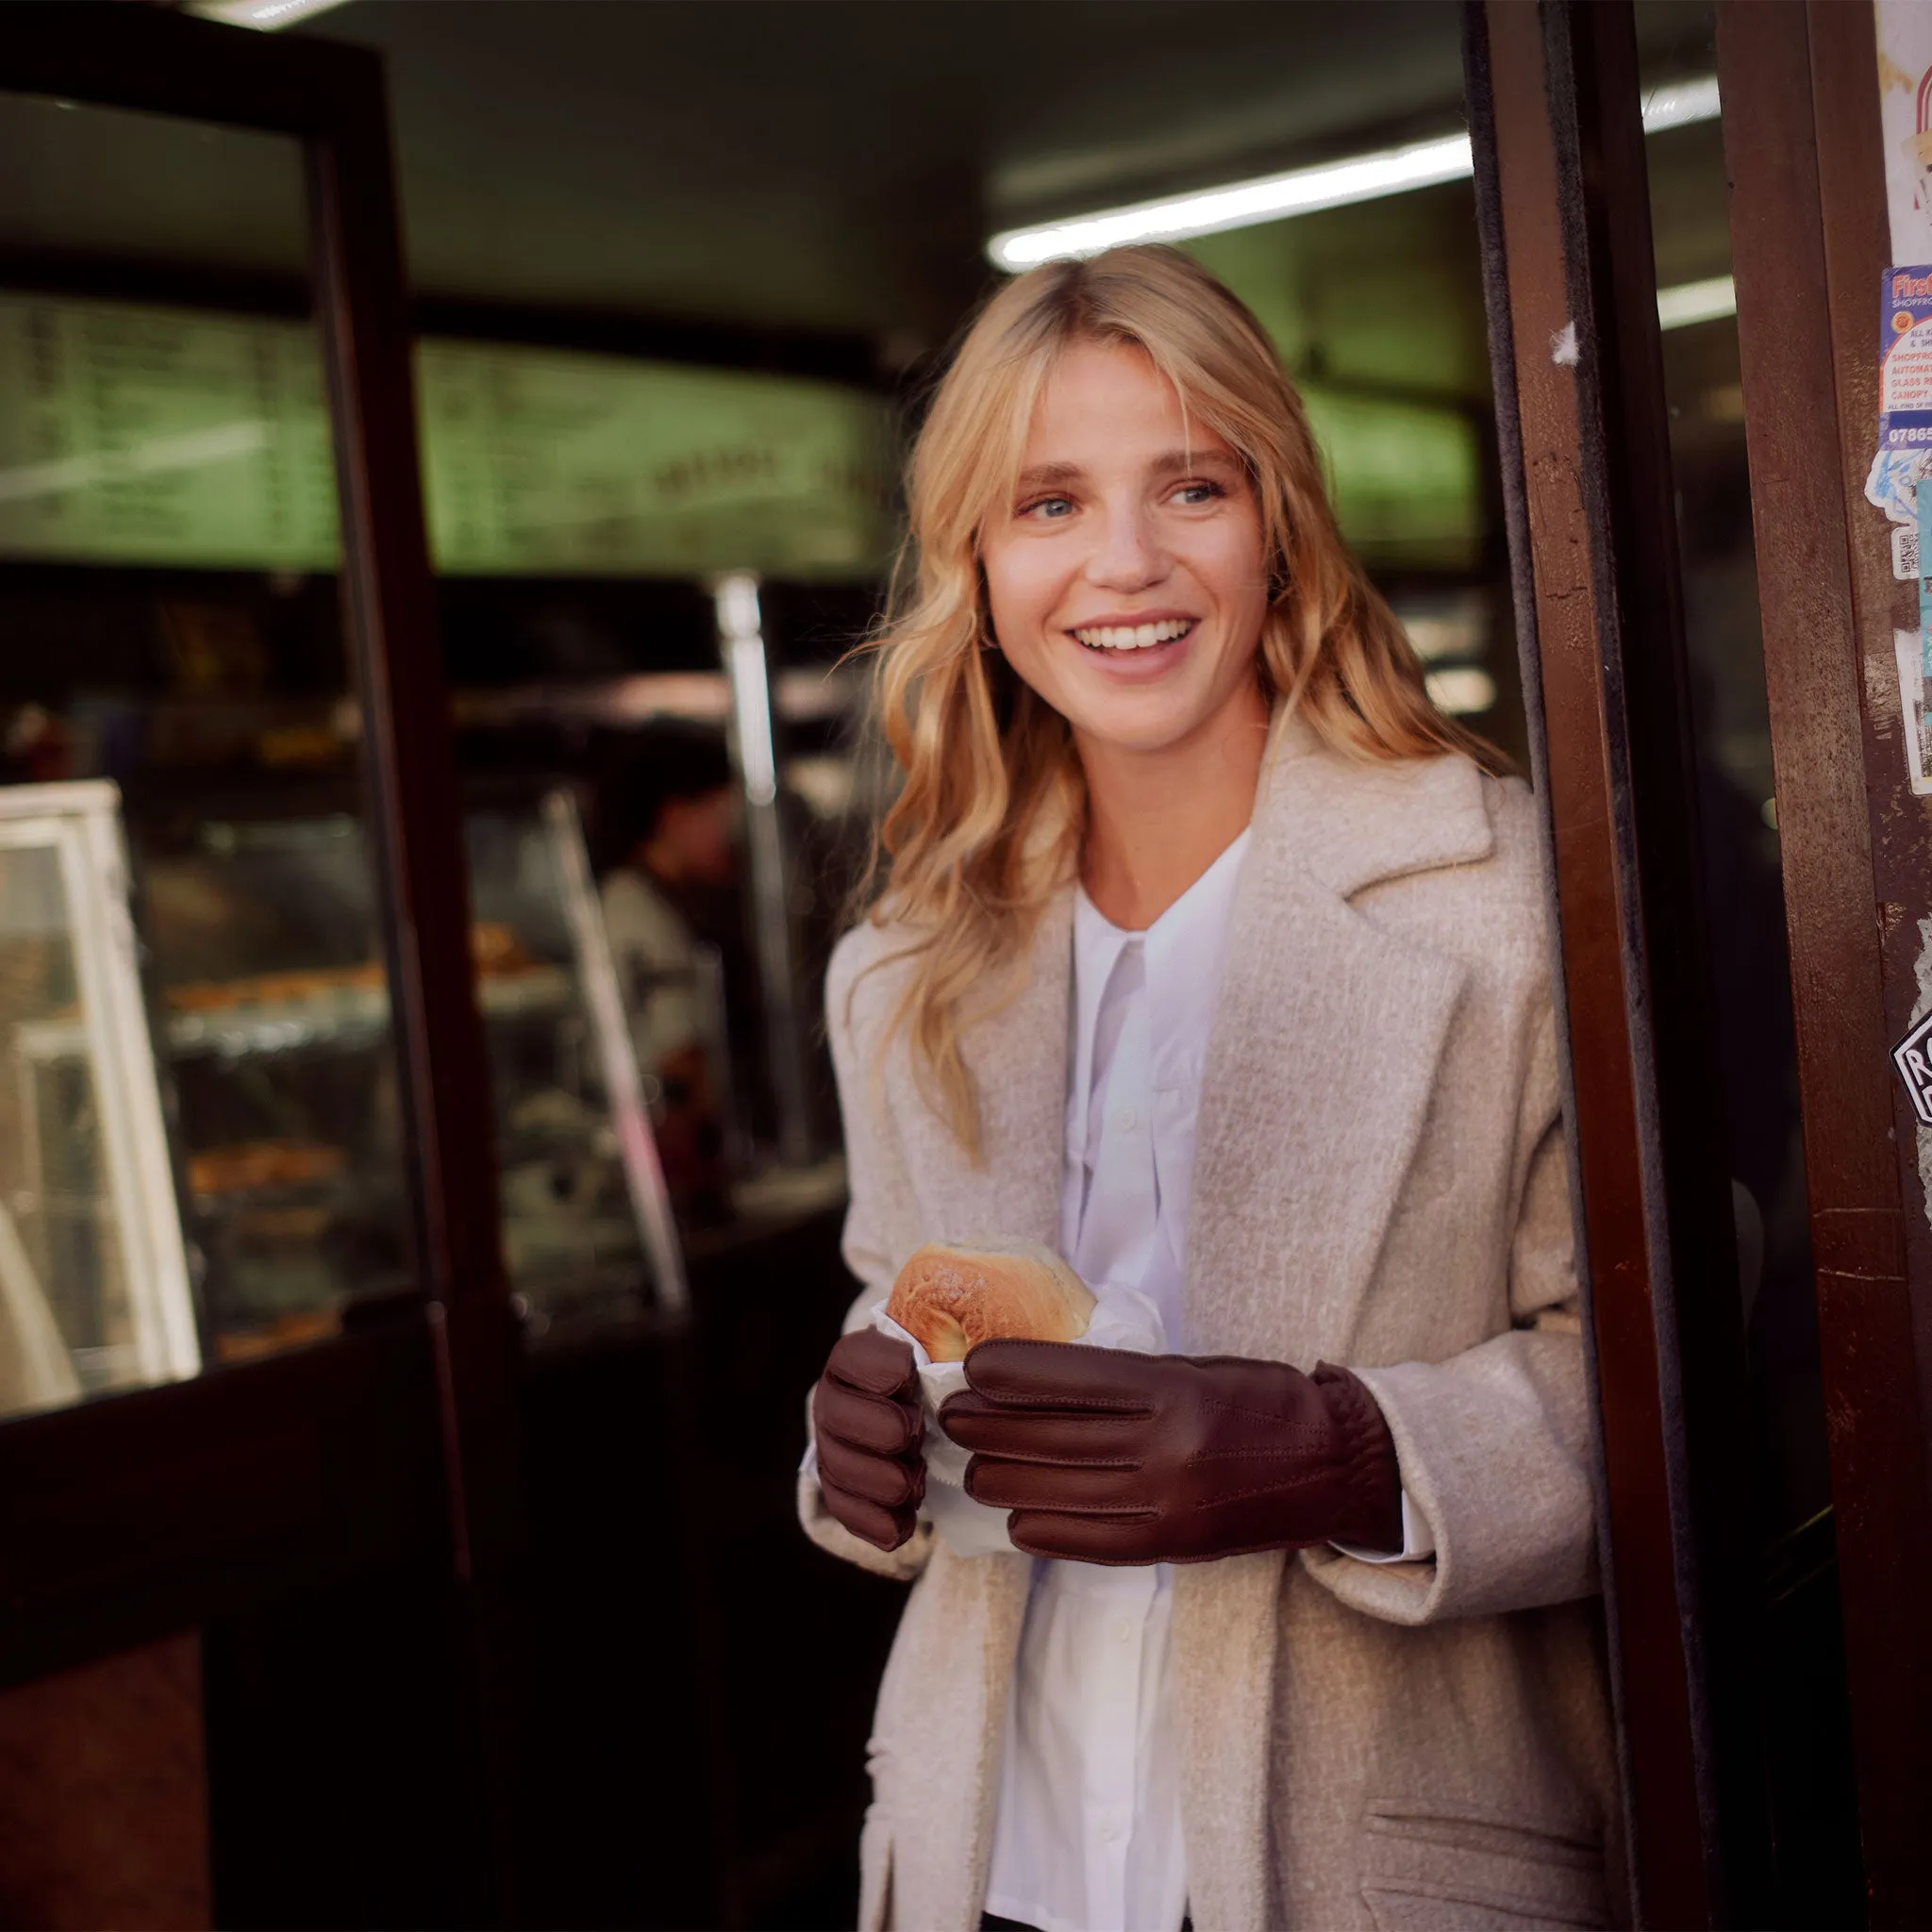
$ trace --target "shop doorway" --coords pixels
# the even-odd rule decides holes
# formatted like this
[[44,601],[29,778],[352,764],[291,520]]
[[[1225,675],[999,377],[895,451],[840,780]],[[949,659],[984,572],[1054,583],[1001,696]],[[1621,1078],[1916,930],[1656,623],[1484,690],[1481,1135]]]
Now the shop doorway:
[[[134,419],[159,363],[225,397],[244,362],[260,410],[158,431],[167,449],[95,475],[58,531],[25,485],[0,503],[7,811],[51,850],[93,851],[107,795],[27,791],[123,780],[126,832],[182,951],[149,985],[147,1058],[85,1041],[123,1124],[88,1210],[136,1259],[61,1274],[0,1449],[18,1507],[0,1659],[12,1684],[139,1642],[206,1632],[219,1916],[299,1919],[300,1791],[361,1848],[326,1903],[336,1916],[753,1924],[841,1922],[860,1806],[865,1712],[897,1600],[824,1572],[789,1525],[798,1405],[840,1308],[838,1149],[814,1035],[815,978],[875,795],[849,668],[891,561],[894,459],[949,335],[990,278],[1074,220],[1247,179],[1307,181],[1362,156],[1433,155],[1393,191],[1179,238],[1254,306],[1307,394],[1346,531],[1405,620],[1437,697],[1533,772],[1545,804],[1566,994],[1571,1117],[1602,1424],[1607,1571],[1638,1899],[1646,1924],[1915,1923],[1926,1898],[1915,1838],[1928,1803],[1921,1369],[1931,1256],[1912,1098],[1890,1055],[1919,1016],[1925,841],[1890,631],[1918,623],[1861,501],[1874,408],[1870,302],[1887,260],[1873,16],[1863,5],[1095,6],[408,6],[363,0],[274,40],[130,7],[79,29],[51,9],[0,50],[0,144],[75,162],[0,236],[0,321],[49,421],[108,368]],[[611,874],[658,865],[670,802],[690,856],[729,813],[735,859],[680,902],[696,937],[672,961],[612,941]],[[256,1127],[242,1108],[296,1107],[259,1069],[290,1003],[339,1027],[313,1132]],[[732,1444],[740,1527],[710,1535],[679,1482],[709,1403],[728,1386],[770,1421]],[[156,480],[259,458],[257,493],[183,507]],[[773,1601],[797,1604],[822,1671],[808,1682],[757,1635]],[[435,1789],[430,1828],[357,1835],[408,1774]],[[382,1781],[352,1782],[374,1722],[408,1731]],[[247,771],[220,799],[175,767],[226,751]],[[79,1249],[21,1209],[40,1276]],[[273,918],[202,918],[252,876]],[[157,657],[134,675],[114,651],[159,610]],[[320,894],[340,911],[327,958],[299,951]],[[401,170],[391,180],[379,61],[394,92]],[[143,197],[86,194],[114,158]],[[232,925],[298,951],[241,958]],[[414,308],[392,223],[399,179]]]

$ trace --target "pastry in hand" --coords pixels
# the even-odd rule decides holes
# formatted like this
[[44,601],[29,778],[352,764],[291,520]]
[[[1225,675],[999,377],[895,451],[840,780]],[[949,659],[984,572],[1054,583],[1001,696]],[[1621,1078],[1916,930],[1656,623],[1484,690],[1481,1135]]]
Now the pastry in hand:
[[963,1246],[931,1243],[915,1252],[899,1274],[887,1303],[887,1315],[921,1343],[933,1362],[959,1362],[979,1342],[995,1338],[1071,1341],[1084,1335],[1096,1302],[1091,1291],[1059,1255],[1038,1245],[995,1243]]

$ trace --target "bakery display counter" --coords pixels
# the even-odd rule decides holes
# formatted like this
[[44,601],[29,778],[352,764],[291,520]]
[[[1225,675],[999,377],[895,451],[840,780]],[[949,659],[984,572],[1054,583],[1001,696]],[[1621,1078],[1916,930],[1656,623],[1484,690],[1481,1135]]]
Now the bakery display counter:
[[[240,1361],[334,1333],[356,1298],[405,1291],[413,1276],[391,1020],[364,827],[347,796],[264,793],[261,801],[193,800],[164,811],[144,801],[130,814],[142,935],[147,943],[155,1040],[172,1103],[177,1180],[209,1352],[219,1361]],[[52,1031],[35,1044],[55,1057],[64,1042]]]
[[[206,1054],[230,1059],[318,1047],[344,1051],[375,1045],[387,1033],[391,1014],[380,964],[373,959],[356,967],[303,974],[291,973],[169,990],[158,1032],[165,1055],[176,1061]],[[558,1011],[570,1003],[571,982],[562,970],[533,965],[513,976],[481,974],[477,995],[486,1017]],[[84,1056],[87,1037],[78,1017],[71,1011],[44,1021],[22,1024],[15,1041],[22,1055],[42,1062]]]
[[[212,1349],[220,1360],[240,1360],[334,1332],[349,1307],[406,1291],[411,1279],[390,1007],[360,822],[324,797],[235,810],[150,815],[138,824],[143,911],[158,989],[156,1036],[175,1102],[182,1200]],[[683,1276],[630,1042],[569,793],[527,788],[474,801],[466,819],[476,989],[491,1058],[507,1268],[530,1326],[540,1332],[559,1316],[617,1318],[638,1305],[681,1299]],[[25,1042],[50,1069],[75,1049],[75,1039],[56,1015]]]

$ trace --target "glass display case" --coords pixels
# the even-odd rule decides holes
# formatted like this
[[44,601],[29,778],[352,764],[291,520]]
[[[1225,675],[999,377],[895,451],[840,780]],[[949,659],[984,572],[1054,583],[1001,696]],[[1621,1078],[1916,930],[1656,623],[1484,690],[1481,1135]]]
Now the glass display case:
[[0,1413],[51,1407],[94,1391],[146,1385],[195,1374],[200,1361],[187,1261],[169,1166],[159,1091],[140,983],[115,786],[103,780],[0,788]]
[[[351,1308],[411,1290],[388,998],[362,821],[341,799],[291,788],[142,812],[138,831],[142,897],[181,1144],[185,1213],[214,1355],[235,1361],[336,1331]],[[682,1274],[642,1094],[570,795],[554,791],[489,799],[465,818],[473,905],[472,949],[491,1064],[507,1263],[532,1326],[683,1301]]]
[[370,864],[361,819],[327,790],[290,790],[236,798],[201,798],[166,809],[148,803],[133,820],[143,934],[150,947],[161,1046],[174,1098],[185,1217],[213,1355],[229,1362],[335,1332],[348,1305],[412,1290],[389,998],[380,958]]

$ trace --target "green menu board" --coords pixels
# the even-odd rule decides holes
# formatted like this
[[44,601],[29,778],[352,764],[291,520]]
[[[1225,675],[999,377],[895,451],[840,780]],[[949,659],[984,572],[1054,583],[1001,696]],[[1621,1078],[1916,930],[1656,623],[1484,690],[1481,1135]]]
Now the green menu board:
[[440,567],[452,572],[690,575],[740,567],[803,578],[866,575],[886,561],[891,543],[891,447],[887,411],[881,398],[826,383],[608,358],[431,341],[420,346],[417,370],[432,542]]
[[[739,567],[801,579],[859,579],[879,572],[894,543],[893,452],[888,408],[879,396],[825,382],[520,347],[428,340],[418,344],[416,369],[429,535],[436,566],[448,574],[700,576]],[[0,293],[0,558],[267,569],[331,569],[339,549],[332,463],[315,331],[303,324],[103,302]],[[1458,411],[1310,387],[1305,392],[1344,532],[1370,561],[1468,566],[1481,540],[1480,457],[1472,422]]]
[[294,324],[0,294],[0,555],[43,558],[245,567],[327,568],[338,552],[333,472],[314,334]]
[[[426,341],[416,351],[427,515],[434,561],[445,573],[694,576],[740,567],[807,579],[864,576],[881,566],[892,542],[891,425],[881,398],[829,383],[506,346]],[[94,302],[0,294],[0,556],[242,568],[330,568],[339,551],[333,477],[315,332],[300,324]]]

